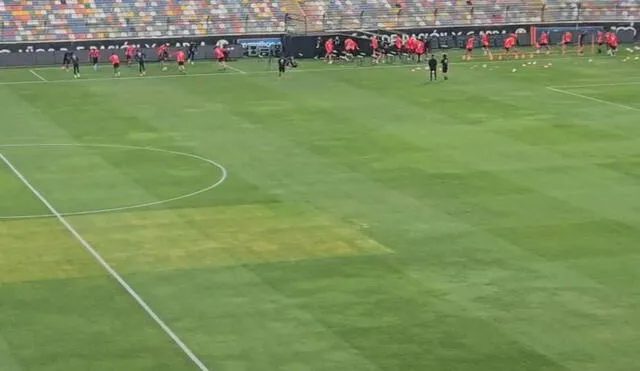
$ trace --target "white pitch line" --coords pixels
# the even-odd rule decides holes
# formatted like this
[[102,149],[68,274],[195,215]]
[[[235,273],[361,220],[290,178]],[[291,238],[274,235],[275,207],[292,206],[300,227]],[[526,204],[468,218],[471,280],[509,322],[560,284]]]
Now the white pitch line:
[[29,72],[33,74],[35,76],[40,80],[44,82],[48,82],[48,80],[43,77],[32,69],[29,69]]
[[583,85],[572,85],[554,86],[550,86],[550,88],[562,89],[577,88],[597,87],[616,86],[636,85],[640,85],[640,81],[625,81],[627,82],[611,83],[587,84]]
[[568,91],[551,87],[547,87],[547,89],[555,92],[576,97],[593,101],[621,108],[628,110],[631,110],[640,112],[640,108],[635,107],[626,105],[597,98]]
[[228,64],[227,65],[228,68],[241,74],[246,74],[248,73],[240,69],[235,67]]
[[207,367],[175,333],[168,327],[142,298],[106,261],[75,229],[27,179],[1,152],[0,158],[22,182],[50,211],[71,234],[96,260],[125,290],[161,328],[195,364],[202,371],[209,371]]

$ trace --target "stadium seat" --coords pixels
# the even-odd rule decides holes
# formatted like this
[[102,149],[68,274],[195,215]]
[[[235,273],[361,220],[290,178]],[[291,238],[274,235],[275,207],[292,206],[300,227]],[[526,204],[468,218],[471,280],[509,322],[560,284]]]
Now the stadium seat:
[[286,27],[285,14],[290,13],[307,31],[394,28],[407,28],[524,23],[590,21],[633,21],[640,18],[640,0],[589,0],[580,4],[572,0],[168,0],[0,0],[0,41],[7,42],[69,40],[83,40],[105,38],[142,38],[172,36],[196,37],[215,34],[232,34],[284,32]]

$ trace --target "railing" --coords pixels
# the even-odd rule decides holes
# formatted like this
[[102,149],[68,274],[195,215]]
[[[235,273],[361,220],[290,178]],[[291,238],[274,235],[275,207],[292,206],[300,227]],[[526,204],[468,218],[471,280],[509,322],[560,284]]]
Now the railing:
[[[393,29],[504,25],[510,24],[579,23],[608,22],[640,22],[640,3],[610,3],[603,5],[586,7],[579,3],[564,6],[558,5],[530,6],[522,3],[483,5],[471,5],[473,1],[467,1],[468,6],[423,8],[417,3],[409,3],[403,8],[358,10],[357,6],[347,10],[331,7],[318,12],[308,8],[301,14],[258,19],[248,14],[236,14],[234,19],[221,19],[210,14],[207,9],[203,9],[202,14],[183,16],[154,17],[151,21],[140,18],[128,18],[101,24],[97,19],[71,19],[63,25],[43,20],[30,24],[3,21],[0,25],[0,42],[41,41],[55,41],[65,37],[73,40],[172,37],[190,37],[194,38],[214,35],[243,34],[288,33],[305,34],[313,32],[328,32],[363,29]],[[86,30],[86,32],[69,36],[66,30]]]

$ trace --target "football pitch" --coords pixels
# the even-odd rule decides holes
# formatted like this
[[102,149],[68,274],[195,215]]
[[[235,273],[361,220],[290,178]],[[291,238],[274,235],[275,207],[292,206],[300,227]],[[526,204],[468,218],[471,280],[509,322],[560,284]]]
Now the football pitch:
[[521,60],[464,62],[454,53],[448,81],[428,82],[424,68],[399,63],[374,67],[304,61],[281,80],[265,60],[242,60],[225,72],[209,61],[190,66],[186,77],[150,64],[148,77],[138,78],[136,69],[124,67],[118,79],[105,64],[97,73],[84,64],[78,81],[60,67],[0,69],[0,371],[226,370],[231,371],[385,371],[632,371],[640,365],[640,61],[625,50],[618,56],[543,56]]

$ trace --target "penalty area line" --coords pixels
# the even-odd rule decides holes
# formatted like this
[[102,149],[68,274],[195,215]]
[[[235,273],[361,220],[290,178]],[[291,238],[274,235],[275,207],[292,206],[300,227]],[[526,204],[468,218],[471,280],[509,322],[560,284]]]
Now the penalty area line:
[[44,78],[44,77],[39,74],[32,69],[29,69],[29,72],[35,76],[41,81],[46,82],[48,82],[48,80]]
[[57,219],[85,249],[122,287],[158,325],[191,360],[201,371],[210,371],[206,366],[193,352],[164,322],[142,298],[108,263],[79,233],[67,220],[62,214],[55,209],[52,205],[28,180],[12,163],[4,154],[0,153],[0,159],[14,174],[39,200]]
[[563,94],[584,99],[621,108],[634,111],[640,112],[640,108],[626,105],[597,98],[577,93],[572,92],[565,90],[552,87],[547,87],[547,89],[557,93]]

